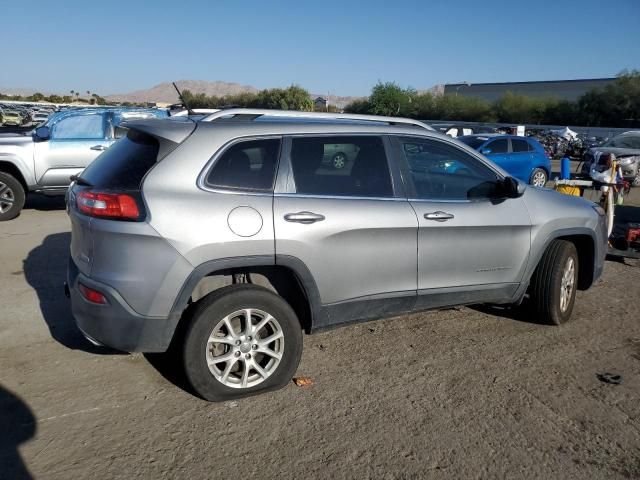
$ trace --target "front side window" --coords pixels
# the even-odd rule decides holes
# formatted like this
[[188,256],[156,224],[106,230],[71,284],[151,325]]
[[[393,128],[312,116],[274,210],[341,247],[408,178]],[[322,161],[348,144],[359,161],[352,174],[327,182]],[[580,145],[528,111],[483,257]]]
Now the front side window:
[[215,188],[226,188],[259,191],[272,191],[280,147],[281,139],[262,139],[241,142],[234,144],[220,156],[207,176],[205,181],[206,185]]
[[393,189],[386,155],[382,139],[374,136],[340,136],[336,137],[308,137],[292,139],[291,162],[297,193],[312,195],[362,197],[393,197]]
[[104,138],[104,131],[103,118],[101,114],[94,114],[92,115],[86,115],[72,116],[61,120],[54,125],[52,138],[57,139],[74,139],[78,140],[89,139],[100,139]]
[[443,200],[469,200],[495,197],[497,190],[497,181],[499,177],[494,171],[474,157],[457,147],[443,142],[410,138],[401,138],[400,140],[409,168],[410,176],[414,186],[416,198],[420,199]]
[[514,153],[520,153],[527,152],[531,149],[529,144],[526,140],[520,139],[513,139],[511,140],[512,144],[512,148]]

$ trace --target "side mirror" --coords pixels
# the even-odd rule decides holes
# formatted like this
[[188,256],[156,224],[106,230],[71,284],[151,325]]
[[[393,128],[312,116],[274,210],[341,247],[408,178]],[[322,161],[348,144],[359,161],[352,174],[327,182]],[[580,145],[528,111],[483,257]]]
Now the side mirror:
[[491,149],[489,148],[482,148],[480,151],[483,155],[487,155],[491,153]]
[[44,141],[49,140],[50,136],[50,131],[49,127],[45,126],[41,126],[35,129],[35,135],[39,141]]
[[500,183],[500,190],[504,197],[509,198],[517,198],[523,195],[525,190],[525,186],[512,177],[505,177]]

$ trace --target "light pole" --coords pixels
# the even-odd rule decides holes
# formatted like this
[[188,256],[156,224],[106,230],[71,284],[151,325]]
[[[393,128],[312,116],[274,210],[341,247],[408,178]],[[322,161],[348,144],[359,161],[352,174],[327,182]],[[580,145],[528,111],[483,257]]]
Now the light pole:
[[472,85],[472,84],[467,81],[465,81],[460,84],[460,85],[456,87],[455,95],[457,98],[458,94],[458,91],[461,87],[466,86],[468,87]]

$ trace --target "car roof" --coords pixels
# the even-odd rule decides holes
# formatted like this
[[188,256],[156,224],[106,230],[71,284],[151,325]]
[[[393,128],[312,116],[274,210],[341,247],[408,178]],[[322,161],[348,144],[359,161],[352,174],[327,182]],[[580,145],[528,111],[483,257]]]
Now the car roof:
[[230,136],[247,136],[253,134],[259,135],[272,134],[326,134],[330,133],[341,134],[401,134],[413,136],[417,135],[441,138],[449,138],[439,132],[411,125],[391,125],[379,122],[371,122],[347,120],[310,120],[280,118],[272,120],[264,118],[258,121],[226,120],[210,122],[202,121],[197,122],[199,130],[208,130],[224,132]]

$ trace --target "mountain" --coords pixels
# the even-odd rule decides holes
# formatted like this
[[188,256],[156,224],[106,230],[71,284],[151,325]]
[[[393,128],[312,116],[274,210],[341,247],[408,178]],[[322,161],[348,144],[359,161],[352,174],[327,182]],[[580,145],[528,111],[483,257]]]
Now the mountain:
[[[148,89],[135,91],[127,93],[113,94],[104,96],[108,102],[124,102],[179,103],[178,96],[171,82],[163,82]],[[253,93],[259,90],[252,86],[229,82],[217,81],[187,80],[181,80],[175,82],[181,90],[188,90],[194,93],[203,93],[207,95],[224,96],[248,92]],[[342,108],[353,101],[363,97],[347,96],[338,96],[332,94],[328,97],[326,93],[311,94],[312,99],[319,97],[329,98],[329,104]],[[15,88],[0,88],[0,93],[17,94],[27,96],[39,91],[47,96],[54,93],[47,90],[42,90]],[[57,93],[61,95],[68,95],[68,93]],[[82,91],[81,97],[86,97]]]
[[[149,89],[136,91],[128,93],[109,95],[105,97],[108,101],[128,102],[151,102],[174,103],[180,102],[178,96],[171,82],[164,82]],[[257,92],[257,88],[250,86],[227,82],[215,81],[181,80],[175,82],[180,90],[188,90],[194,93],[203,93],[207,95],[223,96],[248,92]]]
[[[136,91],[128,93],[109,95],[105,97],[108,101],[126,102],[150,102],[173,103],[179,102],[178,96],[171,82],[164,82],[149,89]],[[252,86],[220,81],[181,80],[175,82],[181,90],[188,90],[194,93],[203,93],[207,95],[224,96],[248,92],[253,93],[259,90]],[[356,99],[361,97],[341,96],[330,95],[329,99],[331,104],[342,108]],[[309,94],[312,99],[319,97],[327,98],[327,94]]]

